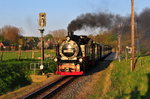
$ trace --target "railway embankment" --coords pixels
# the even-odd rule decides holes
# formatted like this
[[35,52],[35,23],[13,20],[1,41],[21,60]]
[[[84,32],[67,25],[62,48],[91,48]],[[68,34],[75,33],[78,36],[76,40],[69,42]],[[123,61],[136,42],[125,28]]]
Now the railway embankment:
[[84,86],[80,92],[80,93],[75,96],[79,98],[78,99],[118,99],[149,99],[150,95],[150,56],[145,56],[147,57],[142,57],[138,58],[135,69],[132,73],[131,71],[130,62],[130,60],[123,60],[120,62],[116,61],[118,60],[112,62],[108,67],[108,68],[103,71],[95,73],[91,78],[92,80],[86,84]]

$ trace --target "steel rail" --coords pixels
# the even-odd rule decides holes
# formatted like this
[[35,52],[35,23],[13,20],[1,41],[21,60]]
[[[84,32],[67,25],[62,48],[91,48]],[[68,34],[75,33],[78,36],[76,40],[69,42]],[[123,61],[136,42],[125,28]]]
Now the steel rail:
[[63,76],[63,77],[53,82],[48,84],[37,90],[23,97],[22,99],[44,99],[49,97],[49,98],[53,96],[55,94],[61,89],[68,84],[70,83],[68,82],[74,81],[72,80],[76,77],[72,76]]

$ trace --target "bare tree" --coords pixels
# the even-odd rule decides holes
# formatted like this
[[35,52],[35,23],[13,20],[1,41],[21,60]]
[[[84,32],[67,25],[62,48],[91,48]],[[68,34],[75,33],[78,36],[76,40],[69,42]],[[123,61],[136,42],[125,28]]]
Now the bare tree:
[[63,29],[59,29],[59,30],[50,31],[49,33],[53,35],[51,36],[53,36],[56,43],[58,43],[62,41],[65,37],[67,35],[67,31]]

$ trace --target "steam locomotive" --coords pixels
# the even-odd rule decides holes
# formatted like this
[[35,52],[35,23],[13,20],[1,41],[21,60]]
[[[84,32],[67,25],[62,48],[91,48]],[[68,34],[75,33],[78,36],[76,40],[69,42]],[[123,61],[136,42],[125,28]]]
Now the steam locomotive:
[[56,57],[54,59],[57,65],[57,69],[56,74],[61,75],[82,75],[90,68],[94,65],[96,61],[102,59],[108,55],[111,51],[112,48],[111,47],[107,45],[103,45],[95,42],[91,39],[86,36],[80,35],[81,36],[74,35],[70,34],[72,35],[67,34],[69,35],[66,38],[60,45],[58,44],[56,48]]

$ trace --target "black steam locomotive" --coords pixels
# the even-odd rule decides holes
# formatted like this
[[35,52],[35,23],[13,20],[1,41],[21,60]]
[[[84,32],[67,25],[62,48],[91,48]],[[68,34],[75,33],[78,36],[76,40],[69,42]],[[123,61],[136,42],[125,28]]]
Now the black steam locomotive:
[[54,60],[57,64],[57,69],[56,74],[61,75],[81,75],[85,72],[90,68],[93,66],[94,66],[95,62],[96,61],[101,59],[110,53],[112,48],[109,46],[100,44],[95,42],[91,39],[86,36],[80,35],[80,36],[69,34],[66,38],[66,40],[61,43],[63,44],[58,45],[56,49],[56,58],[55,56]]

